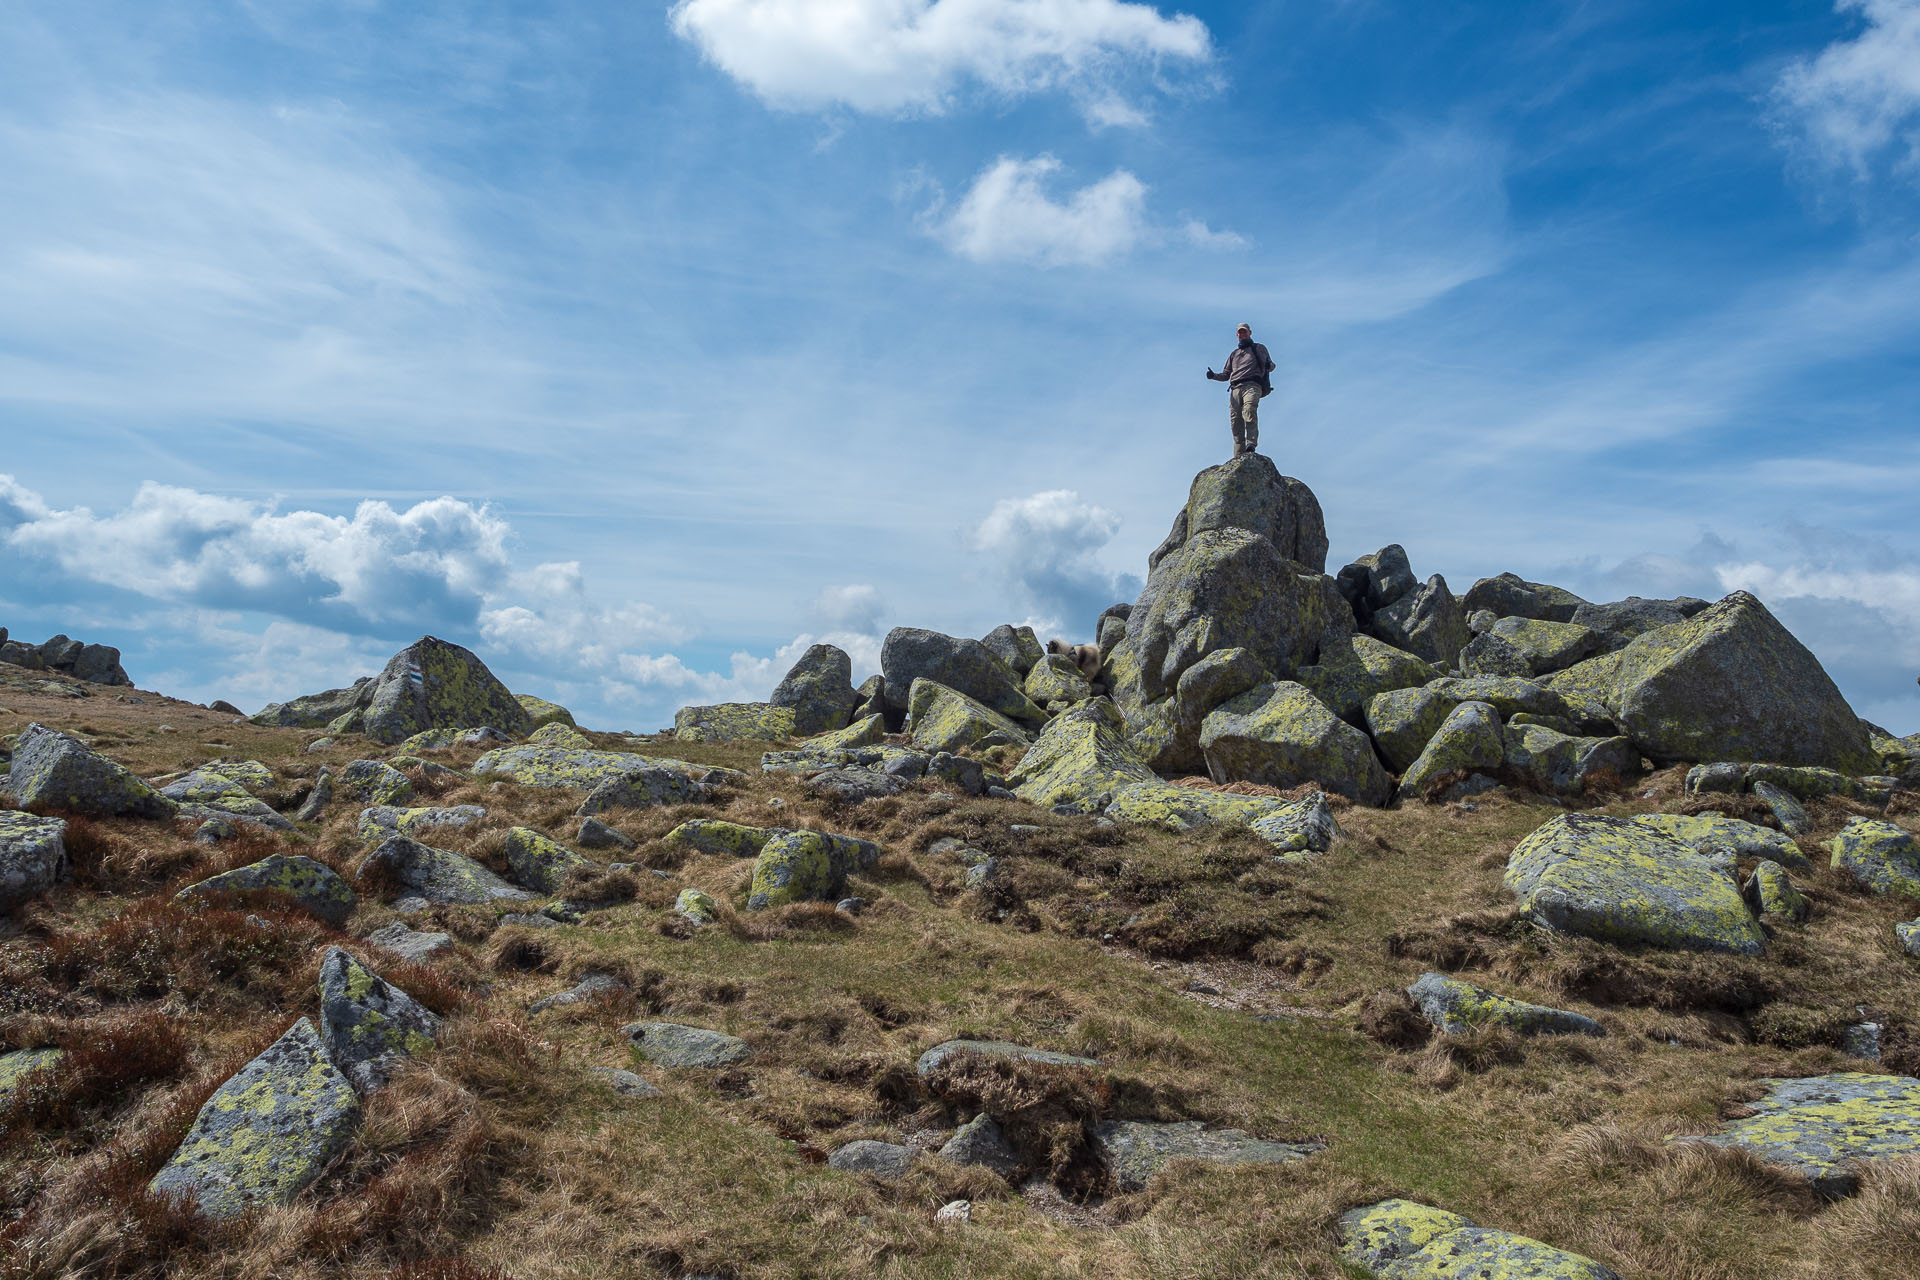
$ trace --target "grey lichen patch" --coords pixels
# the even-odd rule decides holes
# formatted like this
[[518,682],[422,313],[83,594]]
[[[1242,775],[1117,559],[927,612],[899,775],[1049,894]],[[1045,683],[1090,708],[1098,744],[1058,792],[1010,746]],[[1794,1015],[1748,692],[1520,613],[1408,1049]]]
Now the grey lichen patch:
[[1527,1036],[1574,1034],[1605,1036],[1605,1029],[1593,1019],[1574,1012],[1521,1001],[1445,975],[1431,972],[1422,974],[1406,992],[1429,1022],[1446,1033],[1458,1034],[1485,1027],[1501,1027]]
[[1587,1280],[1622,1280],[1616,1271],[1589,1258],[1510,1233],[1478,1227],[1459,1214],[1395,1198],[1348,1211],[1339,1221],[1340,1255],[1344,1261],[1381,1280]]
[[413,795],[413,785],[406,775],[381,760],[361,759],[348,763],[334,778],[334,784],[338,791],[364,805],[395,806],[405,804]]
[[329,947],[323,955],[319,978],[322,1037],[332,1061],[363,1094],[384,1085],[399,1062],[433,1048],[439,1032],[439,1019],[406,993],[384,981],[340,947]]
[[68,874],[69,860],[65,842],[68,825],[65,820],[9,810],[0,810],[0,912],[6,912],[21,903],[45,893]]
[[1858,1184],[1857,1162],[1900,1158],[1920,1153],[1920,1081],[1910,1077],[1859,1073],[1838,1073],[1824,1076],[1773,1080],[1767,1096],[1749,1106],[1753,1114],[1730,1123],[1719,1135],[1690,1140],[1746,1149],[1766,1160],[1785,1166],[1807,1179],[1820,1194],[1835,1198],[1853,1193]]

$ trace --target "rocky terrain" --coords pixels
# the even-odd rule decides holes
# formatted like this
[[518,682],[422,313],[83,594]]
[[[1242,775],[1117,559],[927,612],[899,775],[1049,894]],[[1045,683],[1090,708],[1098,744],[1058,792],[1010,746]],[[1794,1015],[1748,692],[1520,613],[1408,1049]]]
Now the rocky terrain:
[[1859,721],[1814,658],[1754,596],[1596,603],[1506,574],[1455,593],[1393,545],[1330,574],[1319,503],[1257,454],[1198,475],[1137,599],[1101,614],[1086,667],[1012,625],[977,639],[899,627],[861,687],[845,652],[816,645],[764,703],[684,708],[662,735],[595,732],[554,703],[508,690],[471,651],[427,636],[354,685],[240,715],[132,689],[113,651],[64,639],[0,652],[0,1277],[1216,1277],[1911,1277],[1920,1260],[1920,742]]

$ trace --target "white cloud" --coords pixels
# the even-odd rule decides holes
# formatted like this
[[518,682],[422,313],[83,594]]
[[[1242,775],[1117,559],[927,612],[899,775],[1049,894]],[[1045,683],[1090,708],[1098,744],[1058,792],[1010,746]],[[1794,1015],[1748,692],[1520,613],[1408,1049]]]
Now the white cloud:
[[1146,186],[1124,168],[1057,201],[1047,193],[1048,180],[1062,167],[1050,154],[1029,159],[1003,156],[981,173],[953,213],[933,221],[933,232],[957,254],[980,262],[1015,261],[1050,266],[1099,264],[1128,254],[1150,233],[1145,211]]
[[1815,160],[1823,166],[1849,170],[1858,178],[1866,178],[1881,155],[1892,149],[1895,165],[1920,170],[1920,0],[1838,0],[1835,11],[1863,16],[1866,28],[1853,38],[1831,44],[1813,58],[1797,61],[1784,72],[1775,86],[1776,102]]
[[832,629],[862,633],[872,633],[878,629],[879,622],[885,611],[885,606],[876,588],[869,584],[828,585],[812,603],[812,612]]
[[1248,242],[1244,236],[1229,230],[1215,230],[1199,219],[1188,219],[1180,229],[1180,233],[1188,242],[1197,247],[1211,249],[1233,249],[1246,247]]
[[1143,123],[1145,114],[1122,93],[1128,80],[1171,63],[1200,65],[1212,57],[1207,26],[1191,15],[1162,16],[1154,6],[1117,0],[679,0],[668,18],[674,31],[700,48],[705,58],[775,107],[810,111],[837,106],[874,114],[943,113],[952,107],[962,86],[975,84],[1006,98],[1062,89],[1078,99],[1090,122],[1100,126]]
[[1084,501],[1074,490],[1060,489],[1000,500],[969,536],[970,548],[985,557],[991,571],[1044,625],[1035,630],[1091,628],[1094,619],[1110,604],[1136,596],[1141,583],[1131,575],[1115,573],[1101,565],[1098,556],[1119,531],[1122,522],[1118,512]]

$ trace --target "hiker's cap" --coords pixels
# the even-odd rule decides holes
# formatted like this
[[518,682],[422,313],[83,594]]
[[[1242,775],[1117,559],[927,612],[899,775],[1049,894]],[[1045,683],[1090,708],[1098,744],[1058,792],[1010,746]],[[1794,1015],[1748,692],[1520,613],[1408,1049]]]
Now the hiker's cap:
[[1237,331],[1244,331],[1251,332],[1251,325],[1242,321],[1237,327]]

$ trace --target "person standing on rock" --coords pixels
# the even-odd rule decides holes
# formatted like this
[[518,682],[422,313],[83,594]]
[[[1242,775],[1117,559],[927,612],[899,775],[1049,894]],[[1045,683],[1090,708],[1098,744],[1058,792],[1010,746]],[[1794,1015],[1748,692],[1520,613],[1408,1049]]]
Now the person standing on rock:
[[1229,382],[1230,423],[1234,442],[1234,458],[1256,452],[1258,441],[1258,401],[1272,390],[1270,375],[1275,366],[1265,346],[1252,340],[1250,324],[1242,323],[1237,328],[1237,346],[1229,353],[1222,372],[1216,373],[1210,365],[1206,375],[1209,380]]

